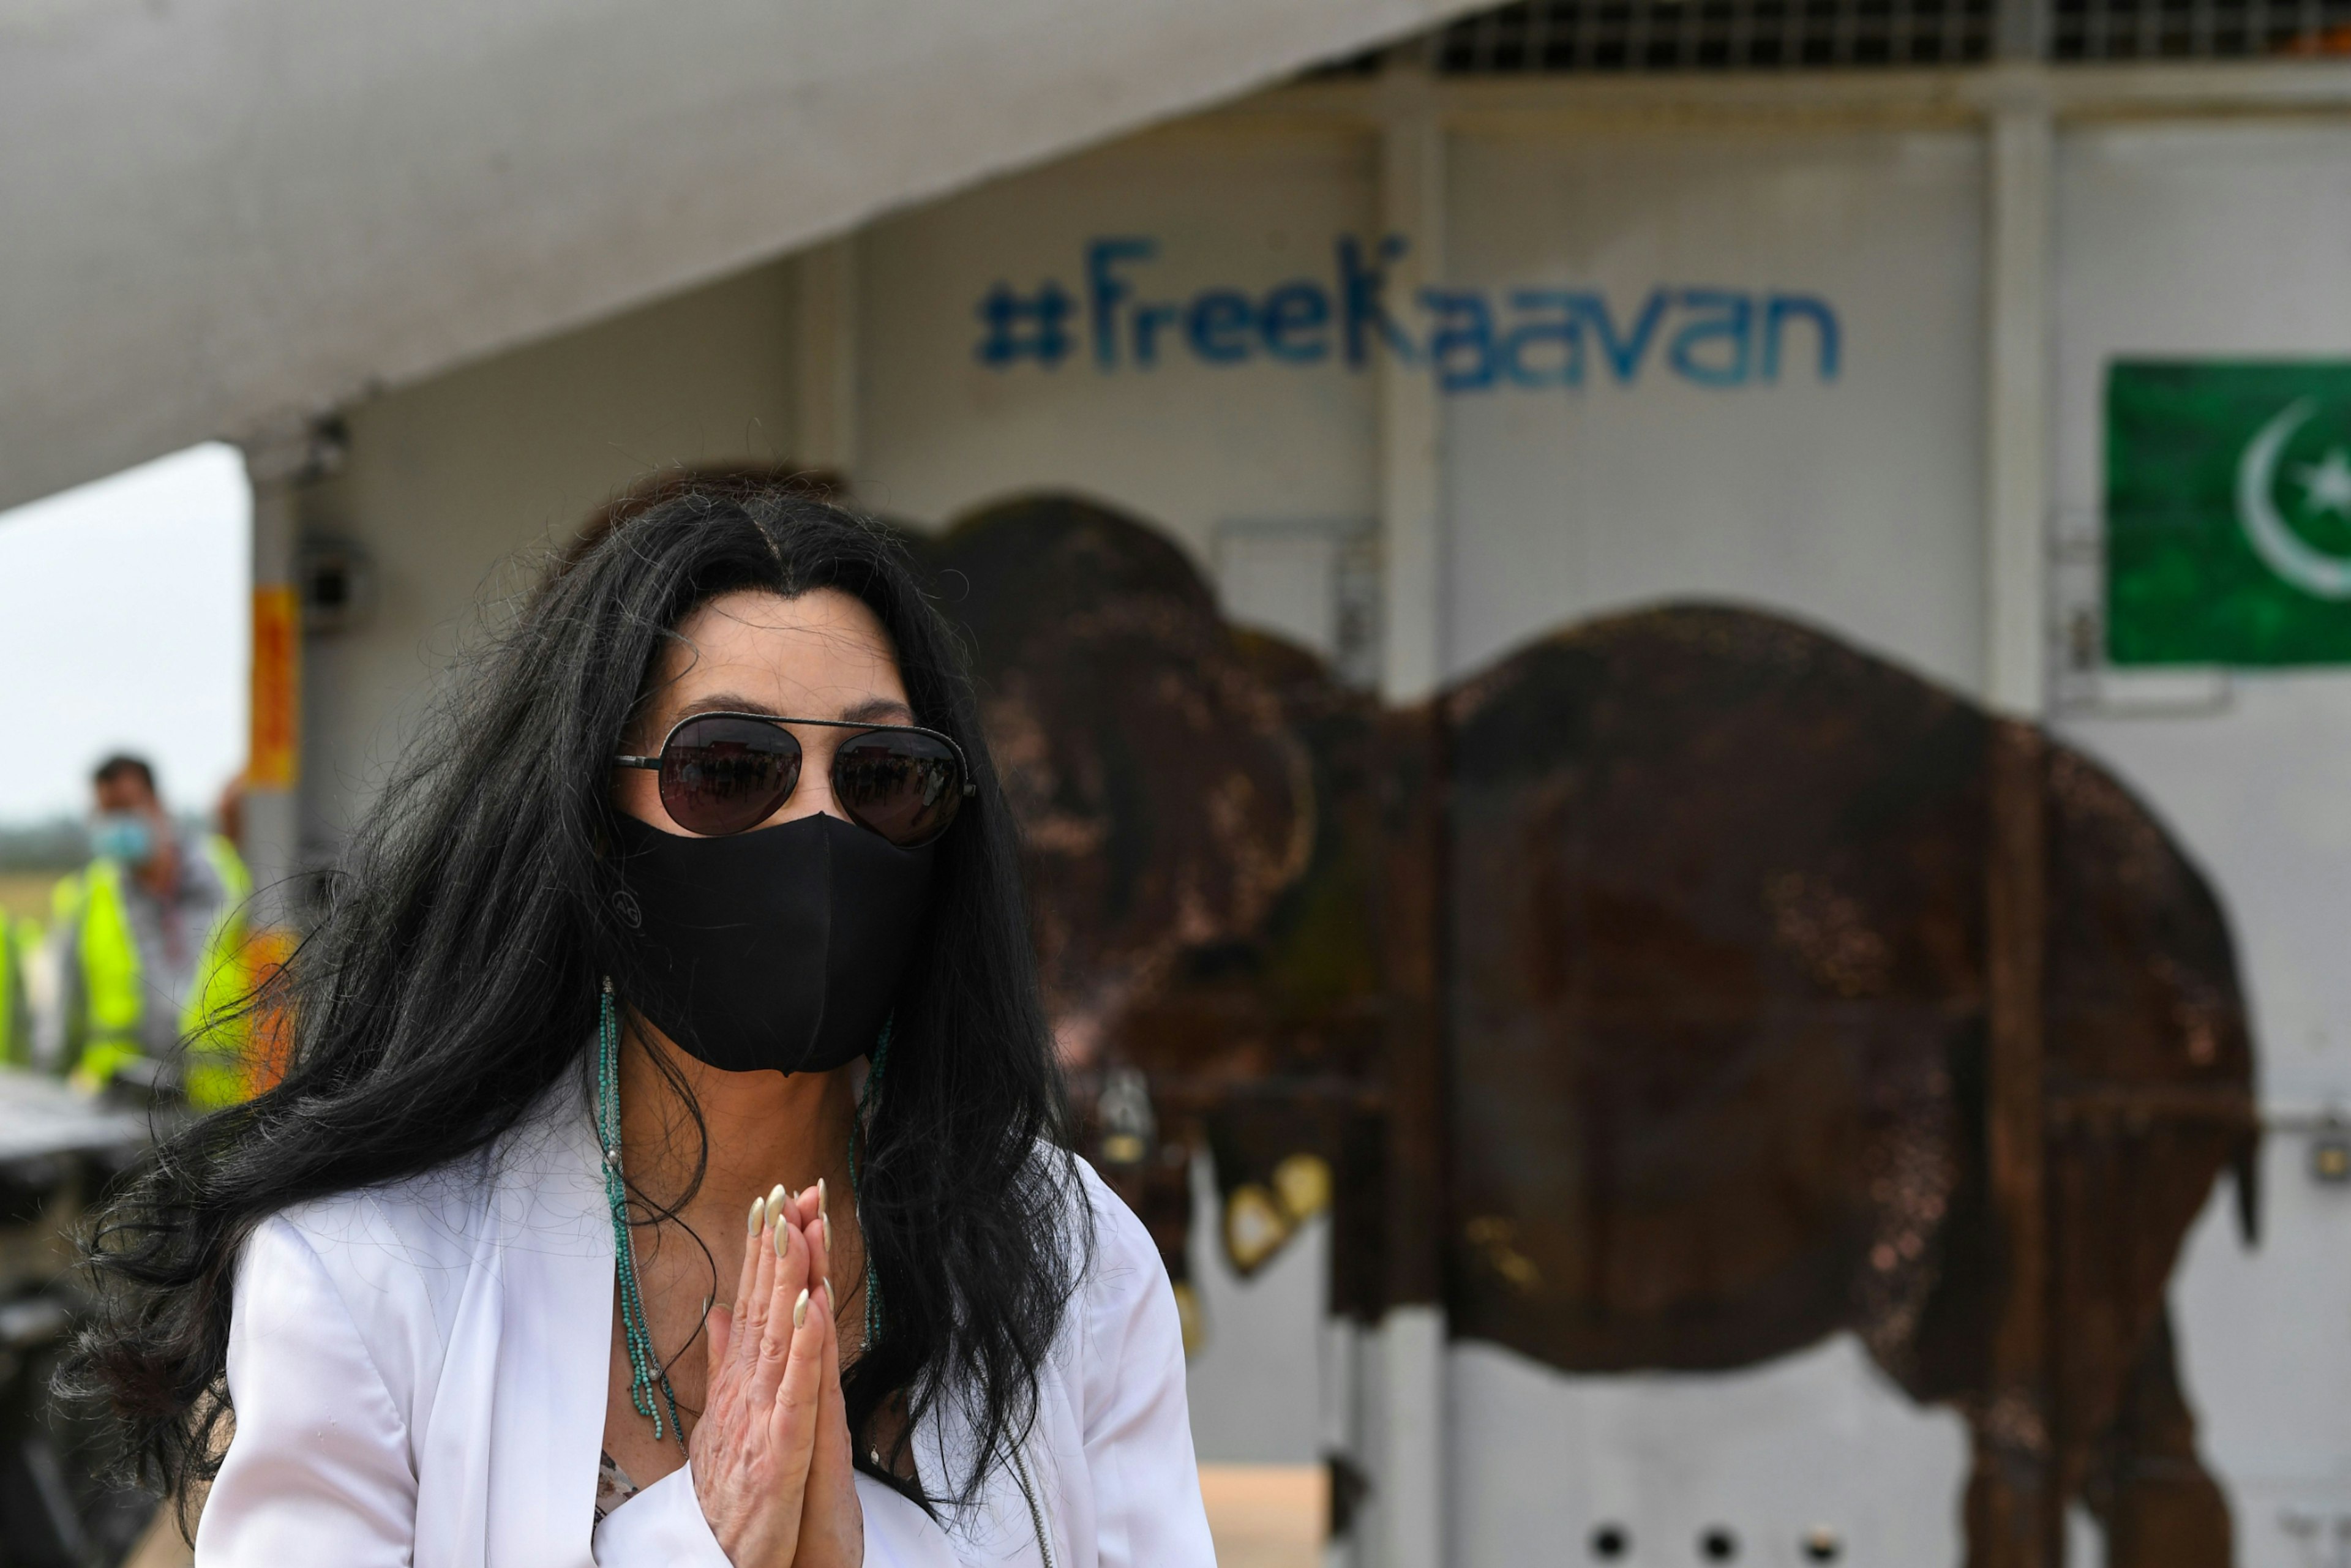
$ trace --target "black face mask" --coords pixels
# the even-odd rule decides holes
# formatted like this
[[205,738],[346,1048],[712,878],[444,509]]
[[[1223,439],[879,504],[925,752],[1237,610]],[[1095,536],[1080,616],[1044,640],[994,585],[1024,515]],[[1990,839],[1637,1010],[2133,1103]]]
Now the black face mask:
[[826,1071],[870,1051],[884,1021],[925,909],[934,846],[901,849],[870,831],[821,813],[768,829],[721,837],[689,838],[670,834],[623,814],[617,824],[622,891],[614,894],[615,913],[638,939],[622,997],[687,1053],[722,1071]]

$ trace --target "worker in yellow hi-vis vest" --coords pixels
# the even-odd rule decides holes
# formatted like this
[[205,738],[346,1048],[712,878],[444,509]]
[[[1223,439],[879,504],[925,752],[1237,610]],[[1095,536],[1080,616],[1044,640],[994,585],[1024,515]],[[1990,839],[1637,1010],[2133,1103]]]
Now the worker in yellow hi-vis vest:
[[14,919],[0,911],[0,1065],[25,1066],[32,1061],[32,1013],[26,984],[26,971],[41,938],[39,926],[32,921]]
[[78,1083],[102,1088],[134,1064],[154,1064],[199,1108],[214,1108],[246,1097],[246,910],[252,886],[241,860],[225,837],[182,835],[163,809],[151,766],[136,757],[115,756],[103,762],[94,775],[97,813],[92,831],[93,861],[56,890],[54,928],[67,1061]]

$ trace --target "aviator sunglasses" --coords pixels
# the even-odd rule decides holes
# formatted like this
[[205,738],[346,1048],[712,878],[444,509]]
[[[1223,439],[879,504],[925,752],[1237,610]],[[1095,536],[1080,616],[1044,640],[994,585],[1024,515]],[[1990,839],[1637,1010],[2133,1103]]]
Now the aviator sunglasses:
[[658,771],[660,799],[674,821],[696,835],[723,836],[742,832],[767,820],[790,798],[800,779],[805,756],[801,743],[785,726],[799,725],[858,731],[835,748],[830,775],[835,800],[852,821],[898,846],[911,848],[928,842],[952,824],[965,798],[977,792],[959,746],[945,734],[915,727],[719,712],[689,716],[668,731],[657,756],[615,756],[617,766]]

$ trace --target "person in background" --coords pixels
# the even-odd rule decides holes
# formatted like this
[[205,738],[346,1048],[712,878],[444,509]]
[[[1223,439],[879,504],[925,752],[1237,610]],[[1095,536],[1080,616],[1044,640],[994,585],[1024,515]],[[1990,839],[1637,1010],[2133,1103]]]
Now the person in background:
[[33,922],[18,920],[0,910],[0,1065],[24,1066],[32,1060],[32,1016],[26,987],[26,973],[40,934]]
[[246,790],[246,775],[240,771],[225,785],[214,807],[214,821],[216,831],[242,856],[246,848],[244,833],[244,811]]
[[[93,772],[95,801],[91,864],[58,884],[54,924],[65,1060],[78,1085],[95,1090],[143,1063],[147,1073],[176,1064],[183,1092],[199,1108],[214,1108],[244,1098],[243,1022],[235,1009],[244,993],[245,906],[251,892],[250,879],[234,846],[222,836],[183,834],[165,811],[150,764],[136,756],[113,755]],[[183,1037],[189,1043],[184,1061],[174,1051]]]
[[[272,1086],[284,1075],[291,1045],[290,1019],[285,1010],[284,988],[275,983],[295,945],[290,928],[268,924],[256,912],[248,916],[237,969],[222,968],[215,990],[225,1000],[212,1011],[234,1010],[242,1030],[243,1083],[239,1100]],[[214,806],[214,827],[240,856],[247,852],[244,816],[248,786],[242,771],[226,782]]]

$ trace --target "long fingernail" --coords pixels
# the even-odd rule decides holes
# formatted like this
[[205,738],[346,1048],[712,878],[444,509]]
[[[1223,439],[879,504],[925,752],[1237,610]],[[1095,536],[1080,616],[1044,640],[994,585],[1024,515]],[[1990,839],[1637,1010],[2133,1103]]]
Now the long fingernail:
[[762,1228],[766,1208],[765,1200],[756,1197],[751,1202],[749,1209],[747,1228],[749,1233],[756,1234]]
[[824,1244],[829,1256],[832,1245],[830,1228],[829,1215],[820,1215],[821,1229],[821,1234]]
[[804,1325],[810,1298],[808,1290],[804,1288],[799,1295],[793,1312],[793,1325],[796,1330]]
[[778,1259],[788,1258],[789,1238],[793,1232],[793,1227],[779,1223],[774,1228],[774,1244],[776,1252]]
[[778,1184],[771,1190],[768,1198],[768,1206],[770,1212],[780,1214],[789,1197],[787,1190],[781,1184]]
[[820,1213],[827,1211],[827,1189],[825,1178],[820,1177],[817,1185]]

